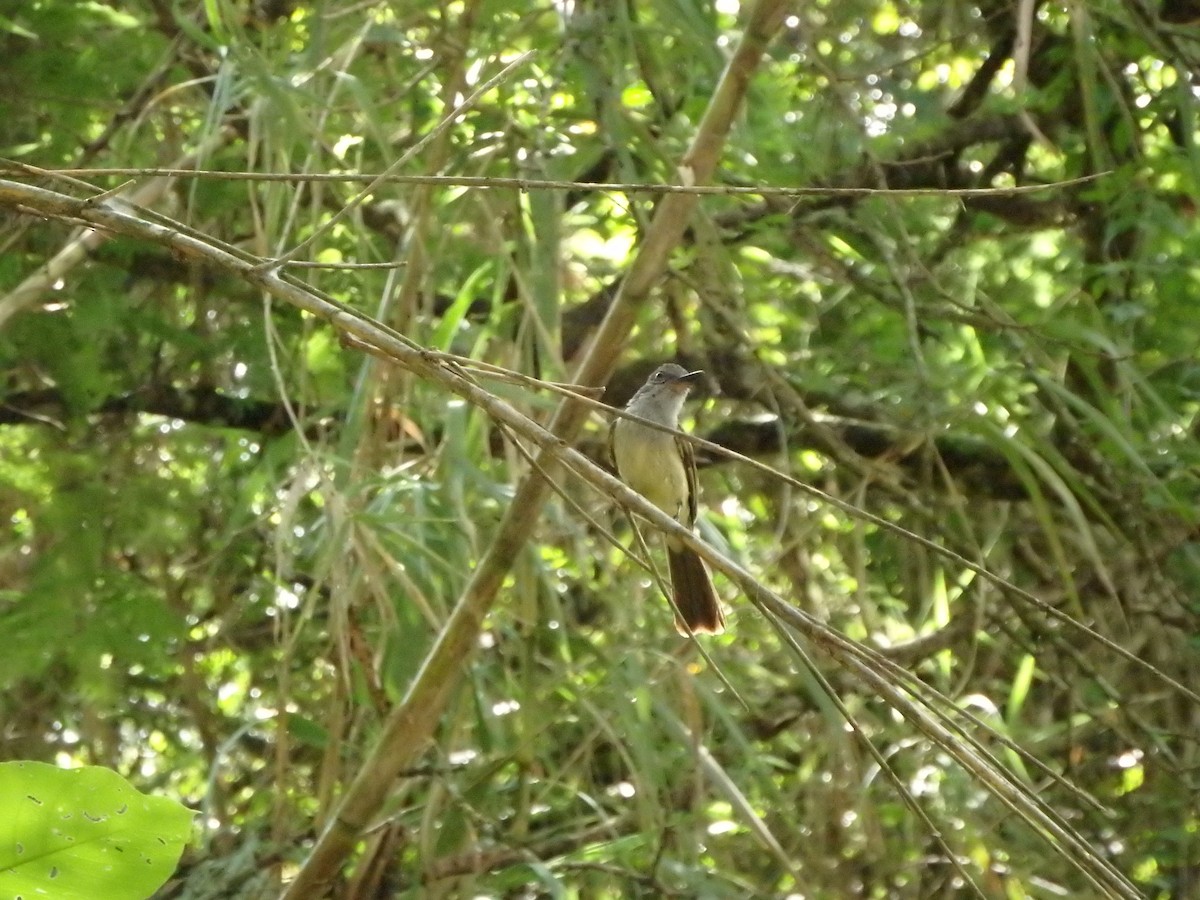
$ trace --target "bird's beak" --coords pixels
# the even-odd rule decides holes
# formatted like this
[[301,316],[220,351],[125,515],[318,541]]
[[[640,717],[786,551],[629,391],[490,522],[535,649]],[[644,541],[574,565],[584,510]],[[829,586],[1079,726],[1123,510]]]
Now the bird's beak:
[[703,370],[695,370],[697,371],[688,372],[678,376],[671,382],[669,382],[672,389],[682,393],[689,391],[695,382],[698,376],[703,375]]

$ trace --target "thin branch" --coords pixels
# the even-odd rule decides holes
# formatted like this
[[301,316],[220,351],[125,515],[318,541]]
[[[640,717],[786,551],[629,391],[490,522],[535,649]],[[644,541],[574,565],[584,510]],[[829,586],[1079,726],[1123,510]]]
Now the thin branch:
[[[0,332],[11,317],[27,309],[79,264],[108,237],[105,233],[93,228],[82,228],[46,263],[6,295],[0,298]],[[159,176],[130,192],[126,201],[137,207],[151,205],[158,202],[172,186],[175,176]],[[203,159],[218,146],[231,139],[234,134],[228,129],[218,129],[197,148],[179,159],[176,168],[186,167],[190,161]],[[24,167],[19,169],[28,174]]]
[[[939,188],[911,187],[730,185],[623,182],[602,182],[459,175],[405,175],[387,174],[393,167],[380,174],[275,173],[148,167],[127,167],[46,169],[48,173],[84,178],[117,177],[166,177],[182,179],[296,183],[366,183],[370,187],[362,193],[369,194],[381,184],[398,184],[529,191],[545,190],[664,195],[674,194],[730,196],[859,198],[877,196],[979,198],[1013,197],[1073,188],[1105,178],[1112,173],[1101,172],[1066,180],[1027,185],[986,188]],[[0,176],[17,177],[28,174],[20,168],[0,162]]]

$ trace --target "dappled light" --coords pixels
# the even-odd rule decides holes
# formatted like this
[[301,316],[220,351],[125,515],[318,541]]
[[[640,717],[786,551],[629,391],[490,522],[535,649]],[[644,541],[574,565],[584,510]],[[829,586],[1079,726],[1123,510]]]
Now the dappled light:
[[[87,769],[187,831],[180,803],[194,813],[192,841],[156,896],[360,900],[389,897],[1181,898],[1200,895],[1200,442],[1196,96],[1200,49],[1189,4],[660,2],[523,4],[46,2],[0,14],[0,419],[0,759]],[[650,405],[630,400],[663,371],[674,379]],[[625,408],[682,434],[627,422],[608,435]]]

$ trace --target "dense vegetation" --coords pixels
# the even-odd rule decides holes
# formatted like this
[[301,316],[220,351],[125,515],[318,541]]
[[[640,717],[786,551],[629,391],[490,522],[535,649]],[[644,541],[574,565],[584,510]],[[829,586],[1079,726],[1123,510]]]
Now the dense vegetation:
[[[198,811],[195,842],[162,897],[319,897],[467,896],[1186,897],[1200,893],[1200,434],[1197,99],[1200,8],[1188,2],[724,2],[209,2],[33,0],[0,12],[0,428],[0,758],[102,765]],[[664,567],[652,528],[648,560],[602,475],[607,414],[566,400],[556,384],[607,385],[604,402],[620,406],[654,366],[670,358],[707,373],[686,424],[700,438],[703,525],[731,626],[721,638],[683,641],[644,561]],[[543,441],[526,417],[552,428],[565,444]]]

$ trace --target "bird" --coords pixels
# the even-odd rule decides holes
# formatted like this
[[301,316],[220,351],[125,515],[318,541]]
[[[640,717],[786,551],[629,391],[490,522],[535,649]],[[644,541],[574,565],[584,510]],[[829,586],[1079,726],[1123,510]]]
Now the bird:
[[[689,530],[694,528],[698,505],[696,470],[691,444],[674,435],[625,418],[618,418],[610,430],[610,452],[620,479]],[[676,627],[680,634],[721,634],[725,627],[725,615],[702,558],[675,536],[665,535]],[[666,363],[657,368],[626,405],[625,412],[676,430],[684,402],[695,379],[703,374],[703,370],[689,371],[674,363]]]

